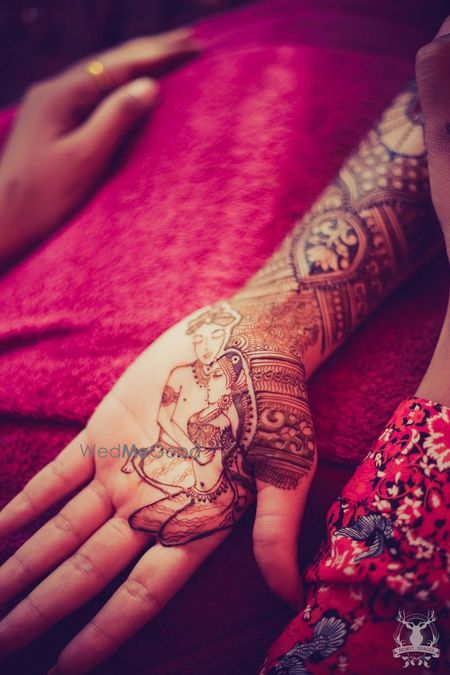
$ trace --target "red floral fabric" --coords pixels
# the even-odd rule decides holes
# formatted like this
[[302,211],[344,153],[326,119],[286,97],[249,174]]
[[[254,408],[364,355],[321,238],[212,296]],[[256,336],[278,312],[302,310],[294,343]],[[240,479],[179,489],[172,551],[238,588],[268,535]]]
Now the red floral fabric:
[[[447,406],[411,397],[400,404],[383,432],[330,509],[327,516],[327,539],[305,575],[310,585],[305,610],[294,619],[270,649],[260,674],[269,675],[314,673],[383,674],[403,672],[404,667],[419,666],[435,672],[449,672],[445,646],[448,642],[450,593],[449,572],[450,563],[448,511],[450,504],[450,410]],[[421,645],[435,645],[426,653],[420,653]],[[426,641],[424,635],[427,628],[433,629]],[[393,652],[400,644],[404,649]]]

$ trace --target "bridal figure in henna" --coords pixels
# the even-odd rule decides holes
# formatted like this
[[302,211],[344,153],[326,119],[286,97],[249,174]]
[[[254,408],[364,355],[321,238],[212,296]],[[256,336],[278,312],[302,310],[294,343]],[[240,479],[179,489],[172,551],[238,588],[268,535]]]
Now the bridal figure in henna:
[[235,350],[230,350],[218,357],[230,336],[231,329],[241,318],[226,302],[204,312],[188,324],[186,335],[191,336],[196,360],[172,370],[163,391],[157,419],[159,430],[158,441],[143,455],[129,457],[122,468],[124,474],[134,470],[149,484],[163,492],[165,496],[132,513],[129,519],[131,527],[159,536],[163,544],[176,545],[234,525],[248,502],[247,493],[253,493],[249,467],[244,471],[240,444],[244,429],[247,437],[253,432],[256,420],[255,403],[247,367],[241,354]]
[[191,415],[187,424],[187,433],[196,450],[187,457],[192,469],[194,482],[178,492],[135,511],[128,519],[133,528],[157,535],[163,545],[178,545],[234,525],[247,505],[249,497],[254,492],[250,467],[245,465],[240,445],[243,435],[254,433],[255,403],[247,367],[241,354],[235,350],[228,350],[211,365],[209,377],[206,384],[208,405],[202,410]]

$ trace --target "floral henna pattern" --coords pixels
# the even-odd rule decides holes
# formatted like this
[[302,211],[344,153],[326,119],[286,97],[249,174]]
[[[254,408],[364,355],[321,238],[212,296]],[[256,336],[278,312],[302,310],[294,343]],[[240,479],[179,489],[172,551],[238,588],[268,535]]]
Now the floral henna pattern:
[[361,251],[359,244],[361,237],[356,219],[353,223],[343,219],[341,213],[332,211],[327,214],[327,219],[319,218],[315,224],[311,224],[311,234],[304,246],[304,256],[311,276],[323,274],[327,272],[342,272],[356,266],[358,255]]
[[[396,284],[423,261],[425,252],[432,253],[434,247],[425,240],[437,241],[437,225],[432,216],[429,198],[428,173],[421,120],[411,119],[410,110],[416,105],[417,97],[414,88],[399,96],[377,126],[361,143],[357,153],[351,157],[338,176],[335,186],[340,195],[341,205],[338,210],[340,214],[334,214],[339,232],[339,222],[348,223],[351,244],[344,244],[340,237],[333,246],[347,249],[347,257],[343,257],[344,267],[340,276],[340,283],[330,285],[330,273],[325,270],[311,277],[323,305],[331,309],[335,307],[334,320],[324,335],[324,348],[330,348],[351,331]],[[307,255],[309,235],[305,235],[303,246],[297,247],[296,272],[302,278],[311,265]],[[327,209],[314,215],[316,219],[328,219]],[[436,236],[431,236],[430,228]]]
[[307,399],[305,369],[303,365],[303,356],[306,350],[317,341],[319,319],[314,305],[299,303],[297,297],[276,304],[272,303],[262,309],[260,303],[237,297],[231,301],[244,318],[234,328],[229,344],[232,348],[241,350],[248,361],[256,405],[257,421],[251,442],[245,446],[245,459],[250,465],[254,476],[280,488],[291,489],[296,488],[301,479],[311,473],[315,460],[315,436]]
[[[132,458],[123,468],[124,472],[134,471],[161,494],[161,498],[130,515],[130,526],[156,534],[162,543],[173,546],[233,526],[255,494],[255,478],[283,489],[295,489],[302,480],[311,479],[316,460],[315,436],[306,391],[306,376],[336,348],[384,296],[436,250],[439,229],[433,227],[422,126],[415,89],[412,85],[398,96],[380,121],[348,159],[336,179],[264,267],[233,298],[200,311],[186,326],[185,335],[192,348],[192,359],[173,368],[167,378],[157,418],[159,457]],[[367,537],[380,550],[388,533],[380,524],[371,523]],[[365,541],[368,522],[354,525]]]
[[241,296],[267,298],[278,304],[278,298],[297,297],[297,302],[316,309],[312,313],[317,319],[314,327],[320,336],[320,350],[311,350],[312,369],[337,347],[387,294],[436,251],[441,242],[438,224],[432,211],[429,188],[427,161],[423,135],[423,125],[415,83],[411,83],[396,99],[346,162],[334,181],[324,192],[265,267],[251,279]]

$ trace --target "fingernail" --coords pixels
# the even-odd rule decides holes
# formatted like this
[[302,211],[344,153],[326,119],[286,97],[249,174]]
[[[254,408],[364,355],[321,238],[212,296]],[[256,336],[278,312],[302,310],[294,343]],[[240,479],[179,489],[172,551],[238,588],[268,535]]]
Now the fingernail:
[[153,103],[157,95],[159,89],[159,85],[155,81],[148,78],[140,78],[135,80],[128,85],[128,90],[129,94],[143,102],[145,104]]
[[181,27],[168,32],[163,36],[167,39],[175,41],[178,40],[184,40],[192,37],[193,33],[193,29],[190,27]]
[[181,32],[178,37],[170,39],[169,43],[171,49],[176,49],[182,51],[184,50],[197,51],[203,50],[206,46],[206,43],[203,39],[199,38],[192,33],[192,31],[190,31],[185,34]]

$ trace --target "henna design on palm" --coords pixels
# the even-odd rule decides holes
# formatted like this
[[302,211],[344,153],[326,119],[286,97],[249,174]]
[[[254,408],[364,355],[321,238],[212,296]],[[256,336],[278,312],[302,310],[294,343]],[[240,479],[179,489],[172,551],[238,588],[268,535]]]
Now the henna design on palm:
[[[326,355],[332,352],[391,290],[436,250],[437,233],[431,213],[423,126],[414,84],[408,86],[394,101],[373,130],[361,142],[333,182],[261,271],[234,297],[204,310],[191,320],[185,333],[192,338],[196,359],[171,371],[161,400],[158,446],[165,450],[164,458],[133,461],[133,466],[143,479],[162,491],[162,498],[135,511],[130,517],[131,526],[154,534],[166,545],[178,544],[233,526],[255,493],[255,478],[285,489],[296,489],[303,478],[310,476],[316,461],[315,436],[306,391],[306,377]],[[193,455],[169,457],[186,445],[197,448]]]

